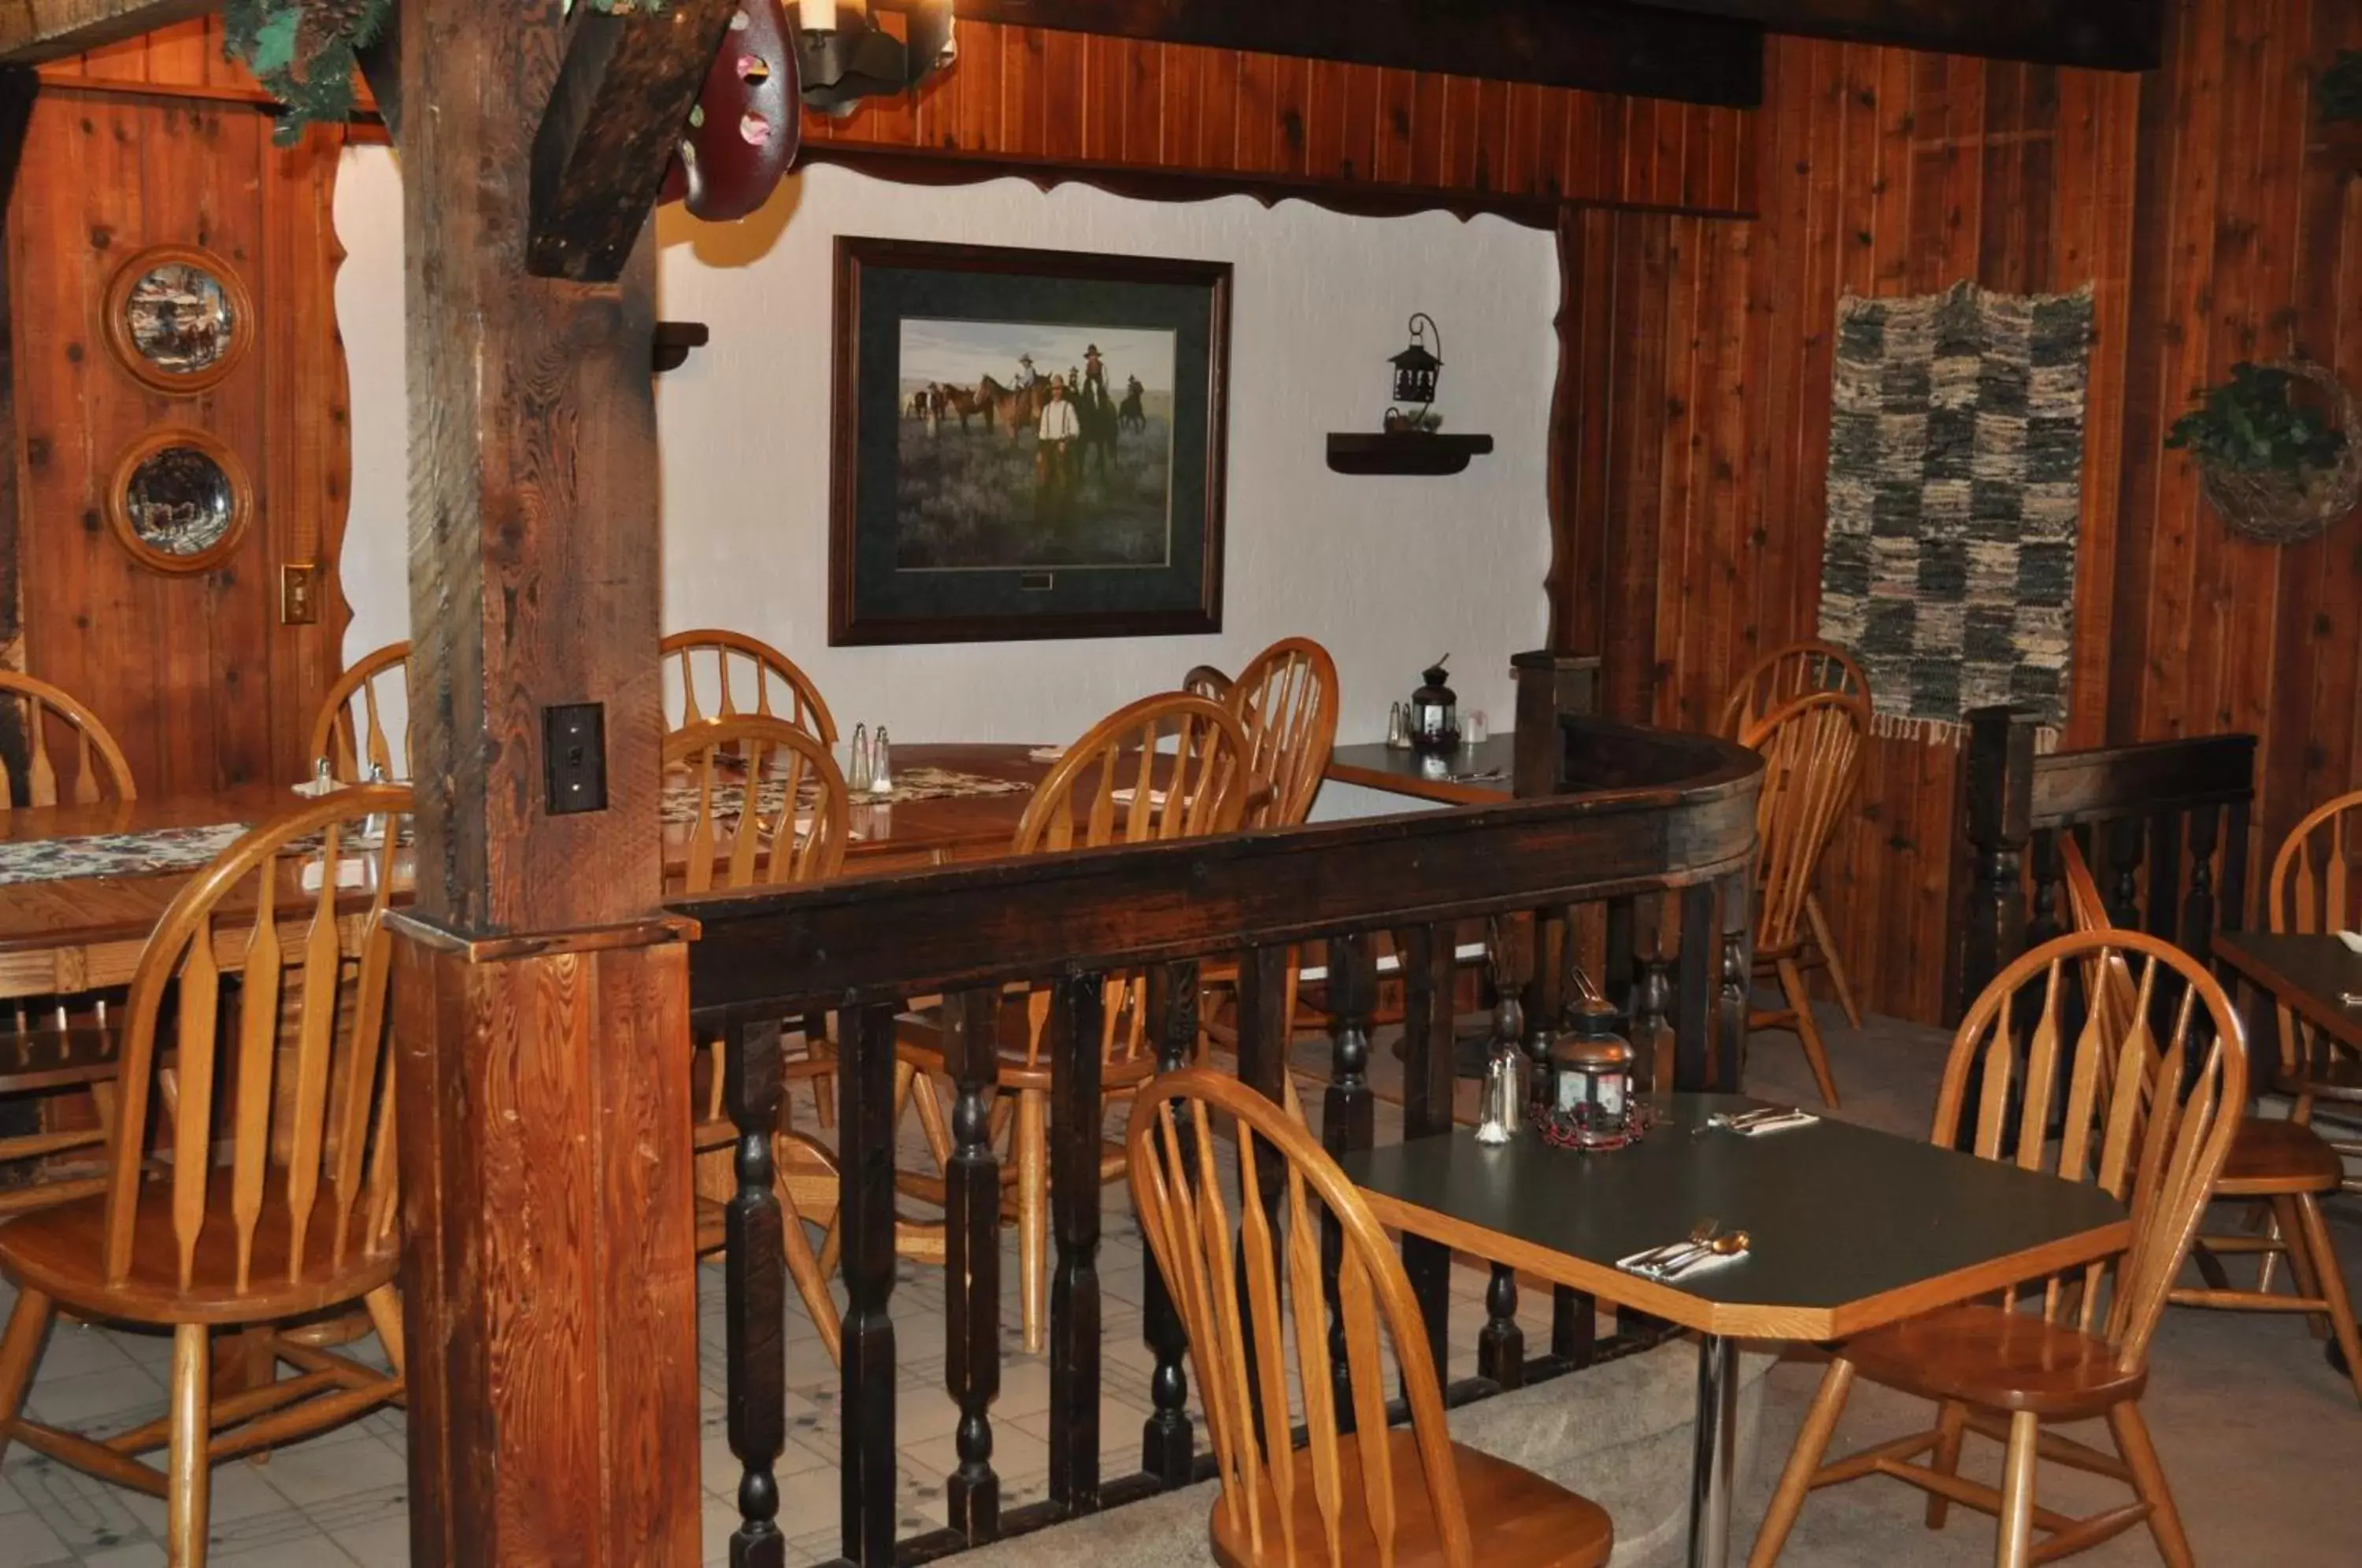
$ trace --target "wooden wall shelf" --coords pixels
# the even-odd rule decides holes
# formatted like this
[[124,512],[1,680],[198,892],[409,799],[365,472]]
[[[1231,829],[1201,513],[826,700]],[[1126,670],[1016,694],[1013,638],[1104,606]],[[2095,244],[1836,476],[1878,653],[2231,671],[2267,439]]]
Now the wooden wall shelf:
[[1450,435],[1436,433],[1371,434],[1363,433],[1330,433],[1327,439],[1327,464],[1333,471],[1353,475],[1445,476],[1464,471],[1473,457],[1492,453],[1496,443],[1490,435]]
[[701,322],[660,321],[656,324],[653,343],[653,371],[659,374],[677,369],[684,363],[692,349],[705,346],[710,340],[710,327]]

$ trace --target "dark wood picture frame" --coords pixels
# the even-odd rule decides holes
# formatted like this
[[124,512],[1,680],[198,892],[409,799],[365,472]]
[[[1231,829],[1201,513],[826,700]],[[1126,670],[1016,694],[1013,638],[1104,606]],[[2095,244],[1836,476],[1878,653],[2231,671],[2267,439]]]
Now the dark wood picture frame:
[[[833,646],[1192,635],[1220,631],[1227,435],[1231,264],[1192,259],[842,237],[836,239],[831,502],[829,640]],[[1091,314],[1087,303],[1043,314],[1044,283],[1072,289],[1079,301],[1136,298],[1141,321],[1160,329],[1176,309],[1187,319],[1176,333],[1168,494],[1168,558],[1164,566],[995,567],[928,574],[944,580],[919,594],[890,555],[900,527],[899,499],[890,483],[906,420],[899,373],[877,374],[878,365],[900,360],[881,359],[880,328],[901,322],[897,302],[913,277],[935,297],[975,281],[977,306],[959,317],[987,324],[1051,322],[1064,329],[1127,325]],[[1005,315],[994,297],[996,280],[1011,302]]]

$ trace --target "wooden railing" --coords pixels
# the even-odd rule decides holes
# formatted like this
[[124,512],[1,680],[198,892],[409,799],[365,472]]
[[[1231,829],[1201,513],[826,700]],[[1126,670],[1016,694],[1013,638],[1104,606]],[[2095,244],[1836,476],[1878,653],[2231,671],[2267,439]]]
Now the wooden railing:
[[2036,717],[2022,709],[1997,707],[1972,712],[1963,776],[1961,852],[1968,861],[1948,950],[1946,1021],[1956,1021],[1993,976],[2022,953],[2065,930],[2059,834],[2072,834],[2100,886],[2114,922],[2174,941],[2202,961],[2211,959],[2213,932],[2240,929],[2245,920],[2257,741],[2251,734],[2229,734],[2036,756]]
[[[1165,1067],[1198,1056],[1200,963],[1235,963],[1238,1072],[1276,1099],[1288,1070],[1283,992],[1293,949],[1326,960],[1331,1061],[1320,1126],[1332,1152],[1369,1146],[1375,1130],[1368,1022],[1379,982],[1373,938],[1392,935],[1405,994],[1404,1137],[1450,1131],[1456,939],[1462,921],[1531,915],[1532,939],[1519,942],[1527,1050],[1541,1050],[1578,954],[1600,966],[1644,1044],[1661,1041],[1669,1080],[1683,1088],[1736,1087],[1744,1043],[1759,759],[1717,741],[1566,720],[1567,778],[1618,777],[1624,787],[1536,801],[1140,848],[1085,852],[833,883],[767,897],[695,900],[703,933],[691,955],[692,1008],[701,1038],[726,1038],[728,1111],[739,1131],[726,1258],[729,1438],[745,1468],[733,1563],[781,1562],[773,1464],[785,1441],[781,1211],[772,1193],[772,1134],[779,1110],[781,1021],[829,1008],[838,1015],[843,1320],[843,1558],[874,1567],[940,1555],[1193,1481],[1202,1470],[1189,1418],[1181,1327],[1150,1262],[1143,1331],[1155,1361],[1138,1474],[1101,1475],[1099,1292],[1102,977],[1145,970],[1149,1029]],[[948,1529],[896,1542],[894,1048],[905,999],[937,996],[954,1103],[946,1196],[946,1386],[959,1410]],[[1050,1472],[1045,1503],[1002,1512],[990,1412],[999,1380],[1001,1180],[987,1113],[1003,988],[1018,983],[1050,991],[1052,1237]],[[1554,1302],[1551,1353],[1525,1357],[1513,1271],[1496,1268],[1478,1363],[1488,1389],[1582,1364],[1595,1333],[1590,1300],[1569,1293]],[[1448,1340],[1450,1252],[1407,1239],[1405,1256],[1441,1366]]]

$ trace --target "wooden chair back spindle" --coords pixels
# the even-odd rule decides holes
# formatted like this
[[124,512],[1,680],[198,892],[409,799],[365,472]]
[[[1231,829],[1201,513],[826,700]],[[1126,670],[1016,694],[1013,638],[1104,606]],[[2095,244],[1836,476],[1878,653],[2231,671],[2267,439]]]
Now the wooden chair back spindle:
[[[13,709],[24,751],[20,772],[6,756],[0,756],[0,815],[20,806],[39,809],[64,803],[84,805],[105,800],[128,801],[136,798],[131,771],[121,748],[94,713],[70,693],[38,679],[0,669],[0,698]],[[59,740],[70,745],[72,773],[64,795],[61,797]]]
[[720,628],[698,628],[668,635],[658,645],[670,684],[678,686],[681,705],[677,728],[745,716],[778,718],[817,737],[823,745],[833,746],[838,739],[834,720],[812,680],[780,650],[753,636]]
[[[237,1292],[322,1283],[355,1263],[390,1258],[397,1248],[392,1057],[384,1040],[392,941],[381,922],[397,882],[401,830],[412,802],[406,786],[367,786],[323,797],[246,834],[185,887],[164,913],[136,970],[126,1010],[120,1100],[105,1210],[103,1265],[110,1286],[121,1286],[134,1269],[144,1184],[167,1183],[181,1289],[196,1276],[199,1252],[230,1248]],[[162,1060],[159,1046],[168,1000],[176,1100],[169,1157],[157,1168],[148,1158],[147,1121]],[[226,991],[221,958],[243,946],[234,1000]],[[236,1088],[224,1139],[215,1095],[227,1084]]]
[[[1961,1022],[1948,1063],[1934,1122],[1934,1141],[1955,1147],[1965,1120],[1974,1153],[2101,1187],[2126,1202],[2133,1222],[2133,1243],[2119,1259],[2043,1283],[2041,1313],[2104,1339],[2127,1370],[2140,1364],[2239,1124],[2247,1075],[2239,1022],[2226,995],[2202,965],[2169,943],[2136,931],[2100,929],[2066,934],[2019,957],[1988,986]],[[2150,1028],[2151,1003],[2169,975],[2183,988],[2171,1029],[2160,1043]],[[2073,993],[2097,975],[2101,992],[2119,992],[2118,1001],[2092,1000],[2070,1040]],[[2210,1032],[2193,1028],[2201,1008],[2213,1025]],[[2115,1278],[2103,1312],[2102,1277]]]
[[1866,706],[1841,693],[1820,690],[1790,700],[1740,733],[1739,742],[1763,755],[1767,770],[1758,803],[1761,904],[1759,915],[1759,947],[1773,953],[1796,946],[1815,872],[1859,777],[1866,734]]
[[1867,677],[1851,654],[1842,646],[1816,639],[1805,639],[1762,656],[1741,675],[1726,700],[1717,733],[1736,739],[1781,707],[1799,697],[1827,690],[1856,700],[1862,709],[1865,732],[1870,724],[1871,696]]
[[[381,646],[353,663],[334,682],[316,711],[307,756],[329,760],[333,778],[341,784],[368,783],[372,767],[388,781],[406,782],[412,775],[411,740],[407,714],[411,643],[403,640]],[[386,726],[389,714],[403,714],[401,759],[397,765]]]
[[[1291,1082],[1285,1110],[1234,1078],[1194,1068],[1152,1080],[1136,1099],[1127,1137],[1131,1181],[1141,1224],[1175,1300],[1197,1368],[1231,1536],[1249,1541],[1254,1562],[1385,1563],[1394,1561],[1401,1485],[1423,1485],[1448,1564],[1464,1568],[1473,1561],[1469,1524],[1424,1324],[1401,1263],[1361,1197],[1303,1125]],[[1336,1300],[1351,1383],[1354,1435],[1342,1435],[1332,1386],[1329,1309],[1323,1294],[1320,1233],[1325,1214],[1343,1237]],[[1397,1474],[1384,1405],[1393,1380],[1381,1356],[1387,1337],[1398,1363],[1418,1469]],[[1307,1430],[1311,1488],[1324,1540],[1296,1540],[1298,1482],[1290,1422],[1299,1408]],[[1239,1198],[1235,1216],[1219,1177],[1217,1119],[1235,1134]],[[1279,1191],[1265,1189],[1272,1172],[1281,1172]]]
[[1244,825],[1253,828],[1299,826],[1306,821],[1324,777],[1338,724],[1339,682],[1333,660],[1324,646],[1308,638],[1292,637],[1272,644],[1245,667],[1225,700],[1246,731],[1248,776],[1269,792],[1248,806]]
[[681,890],[691,893],[808,882],[835,875],[842,867],[849,842],[851,808],[847,786],[826,741],[777,716],[744,715],[700,722],[669,734],[664,743],[663,760],[668,769],[685,768],[698,799],[682,853]]

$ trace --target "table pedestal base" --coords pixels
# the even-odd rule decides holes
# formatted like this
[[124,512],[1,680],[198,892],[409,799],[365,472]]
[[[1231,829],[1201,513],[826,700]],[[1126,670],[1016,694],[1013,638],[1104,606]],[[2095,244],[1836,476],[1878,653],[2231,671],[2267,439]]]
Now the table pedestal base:
[[1700,1338],[1688,1562],[1690,1568],[1724,1568],[1727,1559],[1734,1484],[1738,1389],[1737,1342],[1726,1336],[1707,1334]]

